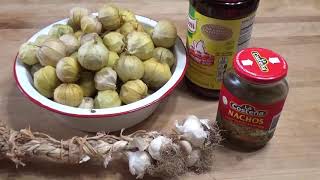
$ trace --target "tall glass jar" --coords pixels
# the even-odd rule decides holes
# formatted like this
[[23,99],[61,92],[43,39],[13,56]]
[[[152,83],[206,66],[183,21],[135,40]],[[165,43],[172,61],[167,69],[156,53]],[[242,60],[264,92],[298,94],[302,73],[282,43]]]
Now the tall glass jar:
[[287,74],[287,63],[281,56],[269,50],[260,48],[251,48],[240,51],[235,57],[232,69],[225,73],[219,102],[219,106],[217,116],[217,120],[219,125],[223,130],[223,136],[229,141],[245,149],[257,149],[263,147],[272,138],[289,90],[288,84],[285,78]]
[[232,65],[232,59],[236,52],[248,46],[253,26],[255,14],[260,0],[190,0],[190,4],[188,26],[187,48],[188,52],[189,66],[186,76],[186,83],[193,91],[205,96],[214,98],[218,98],[219,96],[223,75]]

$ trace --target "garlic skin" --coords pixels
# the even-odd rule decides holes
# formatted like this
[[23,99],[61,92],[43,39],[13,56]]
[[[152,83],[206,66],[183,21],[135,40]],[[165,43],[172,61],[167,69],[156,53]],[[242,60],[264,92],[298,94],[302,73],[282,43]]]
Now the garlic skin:
[[35,73],[35,72],[41,69],[42,68],[44,67],[39,63],[32,65],[30,69],[30,72],[33,77]]
[[56,74],[56,71],[54,67],[50,66],[46,66],[42,68],[35,72],[34,77],[34,85],[38,92],[44,96],[49,98],[53,97],[54,92],[55,88],[59,86],[60,82]]
[[159,21],[155,27],[152,33],[152,39],[155,45],[158,47],[170,48],[171,47],[175,44],[177,37],[177,30],[175,26],[172,22],[167,20],[162,20],[164,21]]
[[109,56],[106,66],[109,67],[114,68],[118,61],[120,57],[119,56],[116,52],[110,51],[109,52]]
[[144,151],[140,151],[132,152],[128,151],[127,153],[129,162],[129,170],[132,175],[137,175],[136,179],[142,179],[145,173],[146,173],[146,169],[151,166],[151,159],[148,154]]
[[45,41],[37,52],[37,57],[41,65],[45,66],[49,65],[55,67],[59,60],[66,56],[66,47],[63,42],[58,39],[49,39]]
[[79,108],[86,109],[93,109],[94,107],[94,99],[90,97],[84,97],[80,105],[79,104]]
[[94,78],[95,84],[96,89],[101,91],[106,90],[116,90],[117,74],[113,69],[109,67],[106,67],[97,72],[96,73]]
[[128,34],[127,39],[127,50],[129,54],[134,55],[141,59],[142,60],[146,60],[152,57],[154,48],[154,45],[151,38],[147,33],[143,32],[137,32],[135,31]]
[[79,49],[80,45],[80,43],[78,39],[77,39],[75,35],[71,34],[66,34],[62,36],[59,39],[64,43],[66,47],[66,51],[67,55],[70,55]]
[[148,88],[146,84],[143,81],[139,80],[131,80],[133,81],[129,81],[122,85],[120,92],[120,98],[123,103],[128,104],[138,101],[146,97],[148,93]]
[[65,34],[73,34],[74,32],[73,28],[68,25],[62,24],[55,24],[55,26],[54,24],[50,30],[49,29],[48,35],[55,38],[58,38]]
[[89,14],[89,10],[85,8],[79,7],[75,7],[71,9],[69,15],[69,19],[72,23],[76,29],[80,29],[81,27],[81,21],[82,17],[90,15]]
[[125,9],[119,9],[119,16],[120,14],[122,24],[126,23],[127,22],[137,22],[137,20],[134,13],[132,11]]
[[81,72],[80,73],[80,79],[78,83],[81,88],[83,91],[85,97],[93,97],[96,93],[97,91],[95,87],[94,77],[94,73],[92,72],[87,71],[83,71]]
[[98,42],[99,41],[90,41],[81,46],[78,51],[78,60],[82,67],[88,70],[95,71],[99,70],[105,66],[108,60],[109,55],[109,51],[103,44]]
[[102,29],[102,25],[95,16],[91,15],[87,15],[89,16],[83,16],[81,19],[81,30],[85,33],[99,33],[97,34],[101,33]]
[[54,90],[54,101],[64,105],[75,107],[77,107],[81,104],[83,97],[83,92],[81,88],[76,84],[69,84],[65,83],[60,85]]
[[172,144],[172,140],[166,137],[162,136],[159,136],[157,137],[151,141],[151,142],[148,148],[148,151],[152,158],[156,160],[160,160],[164,157],[161,157],[161,148],[162,148],[167,145],[170,144]]
[[175,62],[175,58],[172,52],[168,49],[162,47],[158,47],[154,49],[153,54],[153,58],[157,59],[158,61],[159,59],[159,62],[168,64],[170,68],[172,67]]
[[84,35],[80,37],[80,42],[81,46],[88,42],[92,41],[96,41],[100,43],[103,43],[103,41],[100,36],[96,33],[87,33],[89,34],[84,34]]
[[152,58],[144,62],[145,73],[144,74],[142,79],[148,86],[148,87],[156,89],[160,88],[168,81],[169,81],[172,75],[170,68],[168,65],[169,64],[163,64],[157,61],[156,59]]
[[95,97],[94,102],[94,107],[97,109],[101,109],[108,108],[117,107],[121,106],[121,101],[117,92],[113,90],[107,90],[103,91],[99,91],[97,96]]
[[119,54],[122,53],[125,47],[124,36],[122,34],[115,32],[111,32],[107,34],[103,37],[103,42],[110,51],[113,51]]
[[185,123],[181,125],[178,123],[176,123],[176,127],[179,133],[181,133],[184,139],[188,141],[195,147],[202,147],[204,143],[206,138],[208,138],[209,132],[205,131],[200,120],[195,116],[191,115],[193,116],[189,116],[184,122]]
[[143,63],[140,59],[135,56],[133,56],[121,55],[115,67],[115,71],[116,71],[119,77],[123,82],[127,82],[129,80],[133,80],[140,79],[143,77],[144,73],[144,67]]
[[41,46],[44,42],[50,38],[53,38],[51,36],[44,34],[40,35],[36,38],[36,39],[34,43],[34,45],[39,46]]
[[80,67],[80,66],[77,60],[73,58],[69,57],[65,57],[59,61],[56,67],[56,73],[59,79],[63,82],[68,83],[75,82],[79,79]]
[[104,29],[108,31],[110,31],[115,30],[119,28],[121,24],[121,19],[120,17],[118,8],[115,7],[110,5],[104,5],[98,12],[98,18],[102,24]]
[[25,43],[21,45],[19,50],[18,57],[24,64],[31,65],[37,64],[39,62],[37,56],[36,57],[37,52],[39,49],[39,47],[31,43]]

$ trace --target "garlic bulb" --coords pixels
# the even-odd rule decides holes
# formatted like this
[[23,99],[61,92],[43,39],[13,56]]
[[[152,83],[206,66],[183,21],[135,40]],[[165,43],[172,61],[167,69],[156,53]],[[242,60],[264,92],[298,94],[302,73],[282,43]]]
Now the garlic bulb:
[[83,97],[83,92],[81,88],[76,84],[69,84],[65,83],[58,86],[54,91],[54,101],[64,105],[75,107],[77,107],[81,104]]
[[177,30],[174,24],[170,21],[165,20],[163,21],[159,21],[155,27],[152,33],[152,39],[154,43],[157,47],[163,47],[168,48],[172,47],[175,43],[177,36]]
[[98,12],[98,17],[103,26],[104,29],[108,31],[110,31],[115,30],[119,28],[121,23],[121,19],[119,14],[119,10],[116,7],[108,5],[104,5]]
[[32,65],[30,69],[30,72],[33,77],[35,73],[36,72],[42,68],[44,67],[39,63]]
[[132,175],[137,175],[137,179],[142,179],[144,175],[146,172],[147,168],[151,166],[151,159],[148,154],[144,151],[139,151],[133,152],[129,151],[127,152],[129,163],[129,170]]
[[95,97],[94,102],[94,107],[98,109],[109,108],[121,106],[121,101],[117,92],[113,90],[107,90],[103,91],[99,91],[97,96]]
[[40,35],[36,38],[36,39],[34,43],[34,45],[39,46],[41,46],[44,42],[50,38],[53,38],[51,36],[44,34]]
[[167,64],[163,64],[157,61],[156,59],[152,58],[144,62],[145,73],[142,79],[148,86],[148,87],[157,89],[161,87],[170,79],[172,75],[169,67]]
[[113,69],[109,67],[105,67],[96,73],[94,78],[95,84],[96,89],[101,91],[106,90],[116,90],[117,74]]
[[102,25],[95,16],[91,15],[87,16],[83,16],[81,19],[81,30],[86,33],[94,33],[94,32],[99,34],[100,32],[101,34],[102,29]]
[[151,38],[147,33],[143,32],[138,32],[134,31],[136,32],[131,32],[127,37],[127,50],[129,54],[134,55],[141,59],[142,60],[146,60],[152,57],[153,52],[154,48],[154,45]]
[[115,69],[119,77],[123,82],[127,82],[129,80],[133,80],[142,78],[144,74],[144,66],[141,60],[135,56],[133,56],[121,55],[119,59],[117,65],[116,63]]
[[35,72],[34,77],[34,84],[35,88],[39,91],[39,93],[46,97],[50,98],[53,97],[53,94],[56,87],[59,86],[60,82],[56,74],[56,71],[54,67],[50,66],[46,66],[42,68]]
[[88,71],[84,71],[80,73],[80,79],[78,83],[79,85],[82,89],[85,97],[93,97],[96,93],[97,91],[95,87],[94,77],[94,73]]
[[120,9],[119,12],[119,14],[121,18],[122,24],[126,23],[127,22],[136,22],[137,20],[134,13],[126,9]]
[[62,36],[59,39],[65,44],[66,48],[67,55],[71,55],[71,54],[79,49],[80,45],[80,43],[78,39],[72,34],[66,34]]
[[100,36],[96,33],[90,33],[88,34],[83,34],[85,35],[81,36],[80,41],[81,46],[88,42],[89,42],[93,40],[99,42],[101,42],[102,44],[103,41]]
[[175,58],[172,52],[168,49],[160,47],[156,48],[155,48],[153,52],[153,58],[157,59],[158,61],[159,59],[159,62],[168,64],[170,68],[171,67],[172,67],[175,62]]
[[131,80],[133,81],[129,81],[122,85],[120,93],[120,99],[121,99],[123,103],[128,104],[135,102],[142,99],[146,97],[148,92],[148,88],[146,84],[143,81],[139,80]]
[[117,63],[119,59],[119,55],[115,52],[111,51],[109,51],[109,56],[108,61],[106,66],[109,67],[114,68],[116,63]]
[[71,9],[69,15],[69,19],[72,23],[76,29],[80,29],[81,25],[81,21],[82,17],[90,15],[89,14],[89,10],[85,8],[79,7],[75,7]]
[[89,70],[95,71],[99,70],[105,66],[108,60],[109,55],[109,51],[108,50],[103,44],[98,42],[99,41],[90,41],[81,46],[78,51],[78,60],[82,67]]
[[56,67],[56,73],[58,77],[62,82],[69,83],[77,81],[79,79],[80,67],[77,60],[73,58],[69,57],[65,57],[59,61]]
[[107,48],[111,51],[113,51],[117,53],[122,53],[125,47],[124,38],[125,37],[121,34],[116,32],[110,32],[103,37],[103,41]]
[[53,37],[58,38],[65,34],[67,34],[74,33],[73,28],[68,25],[62,24],[55,24],[55,26],[54,24],[50,30],[49,29],[48,35]]
[[39,48],[39,47],[31,43],[25,43],[23,44],[22,44],[19,50],[18,57],[22,62],[28,65],[33,65],[39,62],[37,57],[36,55]]
[[188,141],[195,147],[202,147],[205,141],[209,134],[209,132],[205,131],[200,120],[195,116],[190,116],[185,120],[183,125],[181,125],[177,123],[176,126],[178,132],[182,134],[183,138],[184,139]]
[[78,32],[77,30],[74,34],[76,38],[80,41],[82,36],[86,34],[82,31],[80,29]]
[[189,141],[182,140],[178,142],[180,143],[179,144],[183,151],[189,155],[190,155],[193,149],[191,143],[187,142]]
[[165,147],[167,145],[172,144],[172,140],[164,136],[159,136],[157,137],[151,141],[151,142],[148,148],[148,151],[152,158],[156,160],[160,160],[164,157],[161,157],[161,149]]
[[79,108],[86,109],[93,109],[94,107],[94,99],[90,97],[84,97],[80,105],[79,104]]
[[49,65],[55,67],[59,60],[66,56],[66,47],[63,42],[58,39],[49,39],[45,41],[37,52],[37,56],[40,63],[44,66]]

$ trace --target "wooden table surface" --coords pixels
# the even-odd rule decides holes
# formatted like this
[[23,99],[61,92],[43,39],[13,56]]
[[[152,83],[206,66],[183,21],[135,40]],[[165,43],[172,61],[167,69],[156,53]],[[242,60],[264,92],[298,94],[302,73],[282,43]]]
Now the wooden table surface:
[[[185,179],[250,180],[313,180],[320,179],[320,87],[320,0],[310,0],[297,1],[289,0],[262,0],[257,15],[251,46],[256,46],[270,48],[284,56],[289,64],[289,76],[290,92],[280,121],[275,136],[266,147],[256,152],[248,153],[237,152],[223,147],[219,148],[215,154],[216,160],[212,171],[201,175],[188,174],[180,179]],[[17,89],[12,74],[12,67],[15,55],[20,45],[40,29],[58,20],[66,17],[70,8],[79,5],[95,10],[103,4],[104,0],[95,2],[82,0],[77,1],[65,0],[1,0],[0,13],[0,86],[0,117],[10,123],[12,127],[18,129],[30,126],[33,130],[47,133],[57,138],[67,138],[76,135],[83,136],[81,132],[68,128],[57,122],[42,109],[29,102]],[[44,163],[30,163],[24,168],[15,169],[14,163],[6,161],[0,161],[0,179],[124,179],[135,179],[128,172],[128,168],[124,162],[115,163],[108,169],[93,167],[87,165],[74,167]],[[140,129],[157,130],[167,132],[172,128],[175,120],[183,119],[189,114],[194,114],[202,118],[208,118],[214,120],[217,108],[217,102],[199,98],[190,93],[183,84],[169,97],[149,119],[133,128],[132,130]],[[188,6],[188,0],[120,0],[109,2],[134,10],[137,14],[146,16],[158,20],[170,17],[176,24],[180,35],[184,39],[186,32],[186,21]]]

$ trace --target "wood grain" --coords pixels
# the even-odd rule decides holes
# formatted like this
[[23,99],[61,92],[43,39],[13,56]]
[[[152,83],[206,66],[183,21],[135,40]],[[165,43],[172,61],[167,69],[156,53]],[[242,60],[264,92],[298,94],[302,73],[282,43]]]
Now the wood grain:
[[[319,63],[320,55],[319,51],[320,43],[320,0],[293,1],[289,0],[263,0],[260,5],[256,20],[251,46],[266,47],[278,52],[286,58],[289,64],[289,75],[290,93],[274,138],[266,147],[256,152],[248,153],[237,152],[223,147],[219,148],[216,153],[216,162],[211,172],[199,175],[189,174],[179,179],[187,179],[248,180],[315,180],[320,178],[320,121],[319,117],[320,111],[320,68]],[[57,138],[66,138],[76,135],[81,136],[86,134],[57,123],[47,111],[31,103],[17,89],[12,76],[12,68],[13,60],[20,45],[35,32],[53,22],[66,17],[70,8],[77,5],[87,7],[94,11],[106,1],[66,0],[1,0],[0,13],[0,87],[0,115],[2,119],[7,121],[16,129],[30,126],[33,130],[45,132]],[[41,162],[29,164],[24,168],[15,169],[14,165],[7,161],[0,161],[0,179],[135,179],[127,172],[128,168],[122,159],[113,163],[109,169],[105,169],[83,165],[75,167]],[[166,131],[170,131],[175,120],[182,119],[189,114],[194,114],[203,118],[215,119],[217,107],[217,102],[194,96],[182,83],[172,95],[164,101],[154,115],[144,122],[129,130],[144,129]],[[137,14],[147,16],[157,20],[169,18],[176,23],[180,37],[184,39],[186,31],[186,21],[188,6],[188,0],[118,0],[107,1],[134,10]]]

